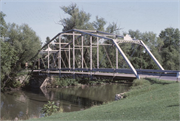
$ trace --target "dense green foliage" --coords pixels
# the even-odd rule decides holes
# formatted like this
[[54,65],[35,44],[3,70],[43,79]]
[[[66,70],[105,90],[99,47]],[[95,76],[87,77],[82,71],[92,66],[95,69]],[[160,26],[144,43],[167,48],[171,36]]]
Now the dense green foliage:
[[[11,69],[12,65],[16,65],[15,64],[18,59],[17,55],[16,57],[16,52],[14,48],[13,49],[9,43],[7,43],[0,41],[1,47],[1,80],[5,79],[5,76],[7,76],[11,73]],[[2,84],[3,86],[3,83]]]
[[60,24],[64,27],[63,30],[63,31],[67,31],[68,30],[77,28],[80,29],[92,29],[92,25],[93,24],[89,23],[90,17],[91,15],[82,10],[80,11],[76,4],[71,4],[73,5],[67,6],[69,7],[63,6],[61,8],[64,12],[70,16],[69,18],[64,18],[60,20]]
[[7,28],[6,23],[4,19],[4,18],[6,15],[2,12],[0,10],[0,37],[3,37],[5,35]]
[[73,85],[77,85],[78,83],[79,82],[75,79],[63,78],[56,77],[58,78],[55,78],[53,83],[52,86],[54,87],[58,86],[59,87],[64,87]]
[[180,33],[179,29],[170,28],[166,28],[163,32],[162,30],[159,36],[160,38],[163,42],[163,46],[161,48],[161,53],[160,51],[161,55],[163,64],[165,68],[172,70],[179,70],[180,68],[179,66],[180,62]]
[[154,79],[146,79],[152,84],[150,85],[142,86],[142,88],[134,88],[129,91],[127,97],[124,99],[117,101],[116,101],[102,105],[93,107],[92,108],[81,111],[66,113],[58,113],[54,114],[51,116],[43,118],[37,119],[31,119],[34,120],[178,120],[180,119],[179,114],[179,83],[169,81],[169,83],[166,81]]
[[48,116],[52,115],[52,114],[57,112],[59,107],[57,107],[53,101],[48,101],[48,103],[44,105],[41,111],[45,116]]
[[11,23],[7,24],[6,23],[4,20],[4,16],[5,16],[1,11],[0,16],[2,21],[3,21],[0,26],[2,31],[1,32],[0,45],[1,43],[1,88],[3,91],[4,87],[13,87],[13,86],[15,79],[18,75],[18,73],[23,71],[26,67],[25,68],[25,63],[29,62],[29,67],[33,63],[28,61],[37,53],[41,46],[41,43],[38,36],[36,34],[27,24],[19,25],[14,24],[16,23],[9,24]]

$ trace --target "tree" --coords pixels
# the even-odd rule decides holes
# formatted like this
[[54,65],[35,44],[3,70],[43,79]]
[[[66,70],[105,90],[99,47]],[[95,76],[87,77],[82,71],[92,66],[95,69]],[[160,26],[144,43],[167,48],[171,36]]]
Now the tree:
[[2,91],[3,89],[5,86],[5,85],[8,81],[8,79],[11,79],[10,73],[11,73],[12,66],[16,64],[16,62],[18,59],[18,57],[16,55],[16,50],[13,48],[12,47],[9,43],[1,41],[0,40],[1,50],[1,57],[0,55],[1,59],[1,85],[2,89],[1,87]]
[[41,46],[41,43],[38,36],[36,34],[27,24],[22,24],[24,25],[19,26],[14,23],[13,24],[9,24],[8,27],[7,35],[9,38],[6,42],[10,43],[14,48],[17,52],[18,60],[16,63],[17,65],[21,66],[21,64],[24,64],[36,54],[38,50]]
[[118,35],[120,35],[120,30],[123,28],[118,27],[117,23],[113,23],[115,22],[111,23],[110,23],[108,27],[106,28],[106,32]]
[[165,69],[172,70],[179,70],[179,66],[180,62],[179,61],[180,51],[179,46],[180,48],[180,33],[179,29],[170,28],[166,28],[165,30],[160,33],[159,37],[163,42],[163,46],[160,48],[162,61],[163,63],[163,67],[164,65]]
[[95,30],[104,31],[104,27],[106,24],[106,20],[105,22],[104,18],[99,18],[97,15],[96,17],[96,21],[93,22],[93,26]]
[[7,29],[6,23],[4,19],[4,18],[6,15],[2,12],[0,12],[0,37],[2,37],[1,40],[3,37],[3,40]]
[[[36,34],[27,24],[19,25],[21,26],[14,24],[16,23],[11,23],[13,24],[4,25],[8,28],[6,28],[4,34],[3,32],[3,36],[5,39],[0,39],[1,45],[1,84],[2,90],[4,86],[8,87],[7,86],[11,87],[17,76],[19,72],[20,72],[25,69],[25,63],[28,62],[29,62],[30,65],[32,63],[28,61],[37,53],[41,46],[41,43],[38,36]],[[1,20],[3,20],[2,17]]]
[[61,19],[59,22],[60,22],[60,23],[63,27],[63,31],[65,31],[73,29],[92,29],[93,27],[91,23],[89,22],[91,14],[90,16],[90,14],[83,11],[84,10],[79,10],[79,9],[76,4],[70,4],[72,5],[65,7],[67,6],[62,6],[61,9],[67,14],[71,16],[68,18]]

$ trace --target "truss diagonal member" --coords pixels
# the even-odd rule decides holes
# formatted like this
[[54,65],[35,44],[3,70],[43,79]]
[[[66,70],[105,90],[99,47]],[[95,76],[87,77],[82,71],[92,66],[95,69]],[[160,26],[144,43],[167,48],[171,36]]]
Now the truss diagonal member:
[[122,50],[116,41],[118,41],[116,39],[112,39],[113,42],[118,50],[125,60],[133,72],[136,77],[136,78],[140,79],[140,77],[137,73],[137,72],[131,63]]
[[114,68],[110,59],[106,49],[104,45],[103,46],[103,47],[105,51],[107,57],[112,68]]
[[53,57],[54,67],[56,67],[56,62],[54,57],[54,53],[52,56]]
[[46,68],[46,66],[43,59],[41,58],[40,58],[42,61],[44,68]]
[[146,50],[151,57],[161,70],[165,70],[164,69],[158,61],[151,52],[148,48],[141,39],[140,41],[142,45]]

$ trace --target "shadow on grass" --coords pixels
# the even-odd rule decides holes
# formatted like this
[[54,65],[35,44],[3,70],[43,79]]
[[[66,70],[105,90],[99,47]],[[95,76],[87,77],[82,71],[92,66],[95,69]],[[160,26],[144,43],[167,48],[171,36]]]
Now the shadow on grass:
[[144,78],[150,82],[152,83],[150,84],[160,84],[164,85],[167,84],[171,84],[173,82],[169,81],[162,80],[151,78]]
[[170,105],[166,107],[173,107],[178,106],[179,108],[180,105],[178,104],[174,104],[176,105]]

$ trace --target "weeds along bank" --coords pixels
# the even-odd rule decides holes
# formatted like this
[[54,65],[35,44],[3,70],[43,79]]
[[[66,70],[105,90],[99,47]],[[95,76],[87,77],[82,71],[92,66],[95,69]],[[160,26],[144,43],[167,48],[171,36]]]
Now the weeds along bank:
[[168,81],[159,80],[153,79],[143,79],[139,80],[134,80],[133,85],[130,90],[131,91],[127,92],[124,96],[127,98],[120,99],[122,100],[112,102],[98,106],[95,106],[89,109],[87,109],[83,111],[81,111],[66,113],[59,112],[47,117],[42,118],[38,119],[30,119],[33,120],[179,120],[179,113],[180,115],[179,108],[179,83]]

